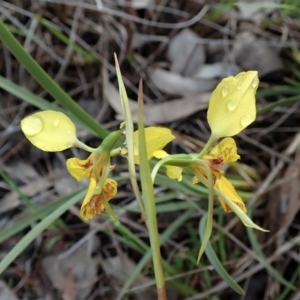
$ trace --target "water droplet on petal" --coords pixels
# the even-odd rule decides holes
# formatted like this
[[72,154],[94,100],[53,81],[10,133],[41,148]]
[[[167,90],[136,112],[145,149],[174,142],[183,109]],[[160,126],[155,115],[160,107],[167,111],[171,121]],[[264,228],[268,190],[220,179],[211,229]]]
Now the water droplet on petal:
[[26,118],[21,122],[21,128],[25,135],[32,136],[36,135],[42,131],[43,129],[43,122],[41,118],[34,116],[30,116]]
[[253,120],[253,118],[250,114],[246,114],[246,115],[242,117],[240,122],[241,122],[242,127],[244,127],[244,128],[250,124]]
[[238,103],[236,99],[232,99],[227,103],[227,107],[230,112],[234,111],[237,107]]
[[59,149],[55,146],[54,145],[52,149],[54,150],[52,151],[57,151]]
[[229,90],[230,91],[228,86],[224,86],[222,89],[222,93],[223,97],[225,97],[229,94]]
[[252,87],[254,88],[258,88],[257,87],[259,83],[259,80],[257,76],[253,79],[252,83]]
[[59,125],[60,121],[59,117],[58,119],[57,117],[53,122],[53,124],[55,127]]
[[237,84],[236,88],[238,89],[236,90],[240,90],[242,87],[242,85],[241,84]]

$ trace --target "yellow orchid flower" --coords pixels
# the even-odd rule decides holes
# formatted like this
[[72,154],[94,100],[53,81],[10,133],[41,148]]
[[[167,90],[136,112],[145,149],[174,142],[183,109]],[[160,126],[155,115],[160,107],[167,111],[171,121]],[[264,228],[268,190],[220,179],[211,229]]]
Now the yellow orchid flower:
[[[248,212],[243,201],[239,195],[238,195],[230,181],[223,175],[223,170],[219,169],[223,164],[229,163],[237,161],[240,157],[237,153],[237,149],[235,141],[231,138],[225,138],[217,145],[206,155],[203,157],[203,161],[207,162],[210,168],[213,175],[214,182],[214,186],[222,193],[226,195],[229,199],[235,203],[245,212]],[[205,177],[207,177],[205,170],[199,165],[195,164],[190,166],[190,168],[196,175],[193,179],[193,185],[200,181],[199,176],[197,177],[199,173]],[[223,198],[218,195],[218,198],[223,208],[227,212],[231,212],[232,210],[226,203]]]
[[259,84],[258,74],[257,71],[250,71],[246,72],[241,72],[235,76],[231,76],[223,79],[213,92],[210,99],[207,115],[207,119],[212,132],[212,135],[216,141],[218,138],[232,136],[237,134],[243,130],[256,119],[256,115],[255,94]]
[[[86,177],[89,181],[89,185],[87,193],[84,199],[80,210],[80,214],[83,219],[88,220],[92,219],[96,215],[101,213],[106,207],[106,203],[110,200],[116,195],[117,191],[117,182],[111,178],[107,178],[106,177],[101,190],[100,193],[94,194],[95,189],[100,179],[103,174],[103,169],[105,164],[109,163],[110,159],[109,154],[102,154],[97,160],[95,153],[92,153],[87,159],[81,160],[75,157],[68,159],[66,164],[68,172],[76,179],[80,181]],[[113,166],[109,166],[109,171],[113,169]]]
[[25,118],[21,122],[21,129],[29,141],[41,150],[53,152],[62,151],[71,147],[80,147],[87,151],[92,152],[88,158],[84,160],[79,159],[74,157],[67,160],[66,167],[70,174],[79,181],[85,178],[89,179],[89,185],[87,193],[83,201],[80,212],[82,218],[86,220],[92,219],[95,215],[100,213],[104,208],[114,220],[116,218],[109,205],[108,202],[117,192],[117,182],[112,179],[107,178],[109,171],[113,168],[110,164],[110,160],[111,152],[119,138],[122,131],[114,131],[105,138],[100,146],[96,149],[91,148],[79,141],[76,136],[76,129],[74,124],[67,116],[60,112],[48,110],[35,113]]

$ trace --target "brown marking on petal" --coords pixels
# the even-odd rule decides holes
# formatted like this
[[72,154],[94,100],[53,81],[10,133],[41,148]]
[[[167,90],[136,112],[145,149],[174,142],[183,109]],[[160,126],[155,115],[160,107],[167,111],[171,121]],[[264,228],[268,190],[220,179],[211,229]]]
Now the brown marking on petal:
[[86,168],[90,168],[93,164],[94,163],[90,160],[88,160],[85,164],[81,164],[82,167],[88,169]]
[[109,200],[116,194],[117,186],[116,182],[114,181],[109,180],[109,181],[107,180],[104,185],[103,190],[105,194],[105,198],[106,196],[107,200]]
[[81,208],[81,212],[84,217],[89,220],[90,219],[91,219],[96,215],[100,213],[104,208],[103,201],[103,199],[101,195],[94,195],[86,205]]
[[210,164],[213,166],[217,166],[222,165],[224,161],[223,157],[218,157],[218,158],[210,160]]

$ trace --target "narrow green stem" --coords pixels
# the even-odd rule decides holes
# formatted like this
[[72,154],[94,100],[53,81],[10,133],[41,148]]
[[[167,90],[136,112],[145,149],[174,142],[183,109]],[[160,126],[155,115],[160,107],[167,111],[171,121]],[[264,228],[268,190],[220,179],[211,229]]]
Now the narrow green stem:
[[136,197],[138,203],[140,207],[142,217],[144,220],[145,210],[144,205],[138,185],[137,181],[137,177],[135,168],[134,153],[134,129],[131,111],[128,98],[122,76],[120,68],[116,54],[114,54],[116,67],[116,73],[118,81],[120,98],[125,120],[125,133],[127,148],[127,152],[128,168],[133,191]]
[[95,152],[97,148],[93,148],[88,146],[79,140],[77,139],[74,145],[74,147],[77,147],[82,149],[88,152]]
[[113,149],[110,153],[110,157],[116,156],[121,154],[121,147],[117,147],[119,148]]
[[162,300],[166,300],[167,298],[165,284],[165,280],[160,250],[160,241],[158,231],[158,227],[156,215],[156,204],[153,185],[151,177],[149,162],[147,158],[147,147],[145,137],[145,132],[144,128],[142,87],[140,82],[138,102],[139,107],[138,116],[139,149],[140,159],[140,172],[141,182],[143,194],[143,199],[145,207],[145,218],[149,233],[154,269],[157,291],[157,299]]
[[162,167],[164,165],[168,165],[180,167],[187,167],[195,162],[195,158],[187,154],[183,154],[175,155],[177,154],[173,155],[170,155],[164,158],[157,162],[152,170],[151,174],[152,182],[156,181],[155,180],[155,178],[161,166]]
[[212,147],[213,143],[218,139],[216,136],[213,135],[212,134],[206,144],[202,150],[197,156],[197,158],[201,159],[204,155],[208,153],[208,152]]
[[207,187],[209,191],[208,200],[208,206],[207,219],[205,232],[199,252],[197,262],[199,264],[201,257],[204,252],[206,247],[209,242],[210,236],[211,236],[213,219],[214,199],[214,190],[213,176],[210,168],[207,164],[206,162],[199,160],[198,164],[204,169],[206,173],[206,177],[204,176],[199,172],[195,172],[195,174]]

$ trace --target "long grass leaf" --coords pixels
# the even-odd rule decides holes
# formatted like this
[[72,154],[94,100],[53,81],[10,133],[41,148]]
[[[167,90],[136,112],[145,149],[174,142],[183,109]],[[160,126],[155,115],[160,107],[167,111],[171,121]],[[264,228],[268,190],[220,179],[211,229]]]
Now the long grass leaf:
[[72,206],[82,199],[84,197],[85,191],[82,191],[75,195],[70,197],[67,201],[54,211],[46,217],[40,222],[21,239],[10,251],[3,259],[0,263],[0,274],[10,265],[27,246],[36,239],[38,235],[39,235],[46,229],[58,218]]
[[32,57],[31,55],[27,53],[20,43],[16,40],[6,27],[4,23],[0,19],[0,38],[3,43],[24,67],[45,90],[56,100],[64,107],[71,112],[87,126],[92,130],[94,134],[102,138],[106,137],[108,131],[101,126],[87,113],[47,74]]
[[[210,242],[208,242],[206,246],[205,251],[207,257],[213,266],[216,271],[225,282],[237,293],[243,295],[245,294],[244,290],[240,287],[228,273],[224,268],[222,264],[215,253],[212,247]],[[205,214],[201,219],[199,223],[199,233],[202,240],[204,237],[206,228],[206,224],[207,214]]]

